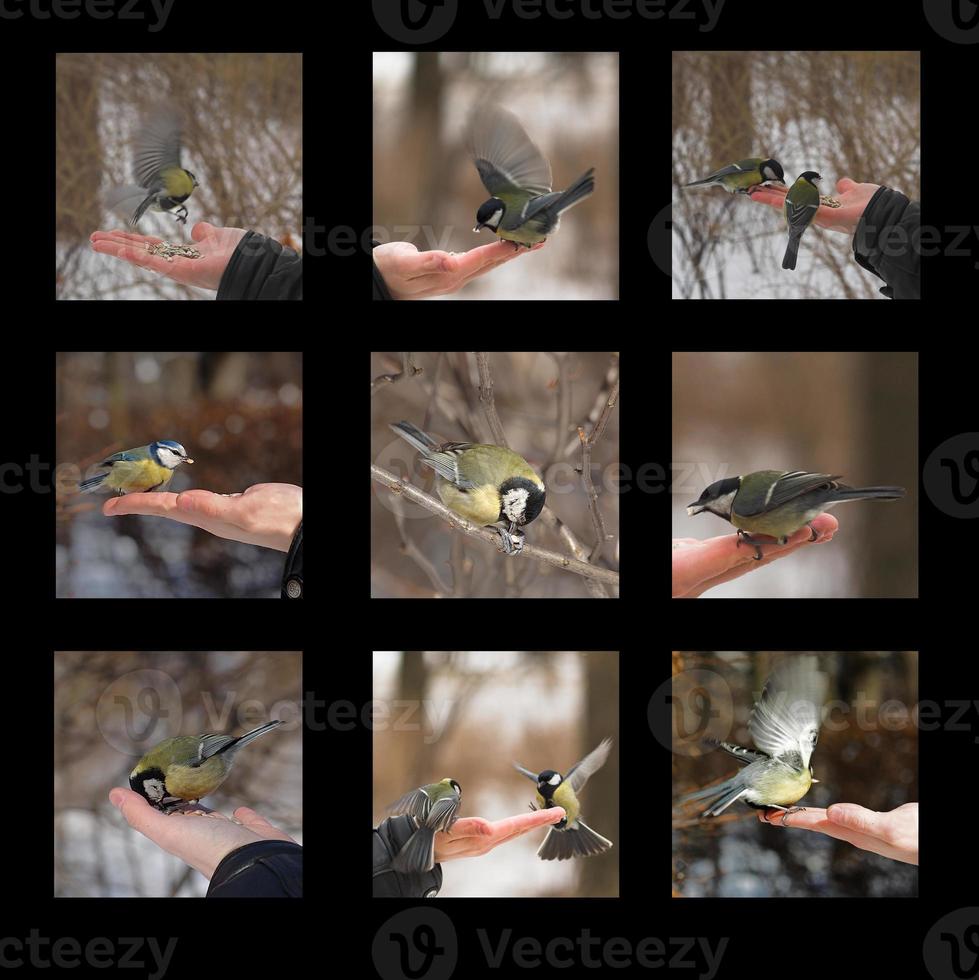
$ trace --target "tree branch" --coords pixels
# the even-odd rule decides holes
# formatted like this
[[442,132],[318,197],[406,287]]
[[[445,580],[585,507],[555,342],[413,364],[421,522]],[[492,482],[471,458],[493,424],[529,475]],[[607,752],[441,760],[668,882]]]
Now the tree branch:
[[496,411],[493,390],[493,384],[489,366],[487,352],[475,352],[479,378],[479,397],[484,409],[485,414],[490,427],[494,444],[509,448],[507,443],[502,424]]
[[[460,517],[439,501],[379,466],[371,463],[371,478],[448,522],[456,530],[499,546],[499,534],[487,527],[476,526]],[[533,558],[550,565],[614,587],[618,587],[619,577],[617,573],[576,559],[530,545],[526,543],[521,552],[514,557]]]
[[581,444],[582,456],[581,461],[582,479],[588,498],[588,506],[596,536],[596,540],[588,559],[594,562],[600,555],[608,536],[603,517],[598,505],[598,495],[591,477],[591,455],[594,447],[603,435],[619,393],[619,381],[616,379],[596,424],[590,435],[586,438],[583,427],[578,426],[578,433]]
[[423,373],[423,369],[414,365],[412,361],[412,352],[402,352],[402,371],[398,373],[384,375],[380,375],[371,382],[371,398],[375,395],[380,388],[414,376]]
[[555,360],[558,370],[557,386],[558,390],[558,400],[556,422],[556,431],[554,448],[548,463],[543,469],[547,470],[561,459],[562,448],[567,436],[571,422],[572,400],[571,396],[569,352],[549,352],[551,357]]

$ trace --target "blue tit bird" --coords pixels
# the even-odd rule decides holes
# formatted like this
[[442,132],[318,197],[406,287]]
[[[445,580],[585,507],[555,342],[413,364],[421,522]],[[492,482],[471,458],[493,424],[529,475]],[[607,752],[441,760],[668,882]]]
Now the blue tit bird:
[[130,786],[153,806],[166,813],[180,805],[182,801],[198,801],[218,788],[230,772],[237,751],[254,739],[280,725],[281,721],[275,720],[238,737],[221,734],[208,733],[197,736],[179,736],[166,739],[156,745],[141,758],[130,774]]
[[815,217],[820,204],[818,184],[822,179],[818,172],[808,171],[801,174],[786,194],[784,205],[785,219],[789,234],[788,244],[782,262],[782,268],[792,270],[796,268],[798,251],[802,236]]
[[134,153],[134,174],[137,184],[117,187],[110,191],[107,206],[128,211],[130,207],[135,207],[127,223],[134,228],[147,210],[174,214],[178,222],[185,224],[188,213],[184,203],[199,184],[195,175],[181,166],[181,124],[178,116],[170,110],[156,110],[144,120],[135,138]]
[[549,769],[535,773],[514,762],[515,769],[537,784],[536,806],[531,803],[531,809],[548,809],[558,806],[564,809],[566,817],[551,826],[537,853],[541,860],[559,860],[597,855],[613,847],[613,843],[585,824],[580,815],[580,805],[577,796],[591,775],[603,766],[608,757],[612,743],[611,738],[605,738],[598,747],[569,769],[566,776]]
[[512,113],[494,104],[483,104],[473,113],[468,136],[470,152],[485,188],[493,196],[479,207],[476,217],[475,232],[485,227],[501,238],[529,248],[543,241],[558,228],[560,215],[592,193],[594,189],[594,168],[590,168],[564,191],[552,192],[552,177],[549,163]]
[[677,801],[678,807],[694,800],[707,805],[701,817],[717,816],[738,799],[756,809],[780,811],[787,814],[804,808],[790,806],[804,796],[814,782],[811,760],[825,709],[827,678],[818,668],[817,658],[810,655],[791,655],[776,668],[767,681],[760,699],[752,708],[747,725],[756,747],[754,751],[732,743],[706,740],[732,755],[744,768],[737,774],[722,782],[691,793]]
[[98,464],[104,471],[80,482],[79,492],[91,492],[104,488],[116,489],[120,494],[134,492],[145,492],[165,488],[170,481],[176,467],[183,463],[193,464],[194,460],[189,458],[183,446],[173,440],[161,440],[148,445],[114,454]]
[[748,158],[729,165],[701,179],[682,185],[686,187],[714,185],[720,186],[729,192],[747,194],[754,187],[766,182],[775,182],[784,184],[784,172],[781,164],[775,159]]

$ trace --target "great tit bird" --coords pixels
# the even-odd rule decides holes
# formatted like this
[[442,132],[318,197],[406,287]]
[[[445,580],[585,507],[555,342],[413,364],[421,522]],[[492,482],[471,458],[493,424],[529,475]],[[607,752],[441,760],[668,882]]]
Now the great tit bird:
[[586,825],[580,818],[580,806],[577,796],[590,776],[605,764],[612,744],[611,738],[605,738],[599,746],[569,770],[566,776],[549,769],[535,773],[513,762],[515,769],[537,784],[536,808],[532,803],[530,809],[547,809],[560,805],[567,815],[559,822],[551,826],[537,853],[541,860],[563,860],[578,856],[583,857],[603,853],[613,846],[611,842]]
[[390,806],[391,813],[395,815],[407,814],[413,818],[418,829],[412,835],[392,861],[391,865],[394,870],[409,874],[430,871],[434,866],[434,836],[437,831],[449,832],[461,807],[462,786],[455,780],[448,777],[436,783],[426,785],[411,791]]
[[171,440],[163,440],[141,447],[114,454],[98,464],[104,471],[79,483],[79,492],[91,492],[104,488],[116,489],[120,494],[134,492],[146,492],[165,488],[170,481],[176,467],[183,463],[193,464],[194,460],[188,457],[183,445]]
[[281,721],[275,720],[238,737],[209,733],[197,736],[179,736],[166,739],[155,746],[142,757],[130,774],[130,786],[156,808],[166,813],[184,801],[198,801],[218,788],[230,772],[235,755],[239,749],[261,735],[279,726]]
[[170,110],[156,110],[144,120],[135,138],[134,159],[134,174],[137,184],[118,187],[110,192],[108,204],[114,208],[127,209],[136,205],[128,224],[134,228],[147,210],[172,213],[179,223],[186,223],[188,212],[184,204],[199,184],[194,174],[181,166],[181,124],[178,116]]
[[747,194],[751,188],[768,181],[784,183],[784,172],[780,163],[773,159],[749,158],[729,165],[700,180],[683,185],[687,187],[706,185],[717,185],[732,193],[740,193]]
[[816,215],[820,202],[818,183],[823,178],[817,173],[810,170],[801,174],[786,194],[784,205],[785,219],[789,234],[788,242],[781,268],[795,270],[799,245],[803,234]]
[[421,461],[437,473],[437,491],[442,502],[454,512],[480,526],[486,526],[506,522],[507,528],[495,528],[500,533],[503,550],[509,555],[521,551],[524,535],[516,529],[532,522],[540,513],[545,503],[545,487],[543,481],[523,458],[509,449],[495,445],[460,443],[440,444],[408,421],[390,424],[391,429],[421,452]]
[[[751,535],[762,534],[776,538],[779,544],[785,544],[789,536],[819,515],[841,502],[865,499],[894,500],[904,496],[906,489],[896,486],[853,488],[837,482],[839,476],[799,471],[763,470],[714,482],[705,489],[698,500],[687,506],[687,514],[692,516],[707,511],[730,521],[738,530],[738,534],[755,547],[758,561],[762,556],[761,549]],[[812,530],[812,541],[819,536]]]
[[552,178],[550,165],[513,114],[495,104],[483,104],[474,112],[469,131],[470,151],[483,184],[492,196],[478,208],[474,232],[487,228],[502,238],[528,248],[543,241],[558,228],[560,215],[593,192],[595,184],[592,167],[564,191],[551,192]]
[[691,793],[677,801],[678,807],[695,800],[707,802],[701,817],[717,816],[738,799],[757,809],[773,809],[789,813],[802,808],[790,806],[803,797],[815,781],[810,760],[818,738],[826,696],[826,675],[819,671],[816,656],[794,655],[785,659],[767,680],[760,700],[754,704],[747,725],[756,747],[754,751],[735,744],[709,739],[709,743],[724,749],[744,766],[740,772],[721,783]]

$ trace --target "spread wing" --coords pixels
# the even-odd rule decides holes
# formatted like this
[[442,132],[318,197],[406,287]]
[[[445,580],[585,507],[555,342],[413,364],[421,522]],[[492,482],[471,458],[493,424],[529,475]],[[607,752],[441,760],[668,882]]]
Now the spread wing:
[[474,111],[468,134],[469,149],[484,185],[493,197],[524,191],[539,195],[549,193],[552,187],[551,169],[547,160],[529,137],[516,116],[500,106],[487,102]]
[[567,774],[565,778],[570,781],[572,789],[577,793],[585,784],[590,776],[603,766],[607,759],[612,745],[612,738],[605,738],[599,746],[573,767]]
[[817,739],[826,698],[827,678],[818,668],[818,659],[811,655],[788,655],[768,679],[760,699],[752,708],[748,723],[756,747],[771,756],[777,758],[789,756],[787,761],[804,769],[808,764]]

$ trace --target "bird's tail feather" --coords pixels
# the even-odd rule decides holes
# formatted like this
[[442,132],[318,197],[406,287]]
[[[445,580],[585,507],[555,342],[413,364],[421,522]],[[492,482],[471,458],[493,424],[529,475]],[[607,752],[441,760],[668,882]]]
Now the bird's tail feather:
[[796,267],[800,237],[790,237],[782,262],[782,269],[794,270]]
[[746,788],[740,777],[738,776],[689,794],[676,801],[676,806],[682,806],[690,802],[709,799],[707,809],[703,812],[703,816],[715,815],[719,813],[742,795]]
[[110,473],[108,471],[84,480],[79,483],[79,492],[91,492],[97,490],[104,482]]
[[549,209],[558,214],[572,207],[594,191],[595,184],[594,175],[594,168],[591,168],[560,194]]
[[406,421],[389,424],[391,429],[407,441],[417,449],[424,452],[434,448],[438,448],[439,444],[430,436],[411,423]]
[[906,494],[905,488],[896,486],[882,486],[880,487],[850,488],[839,488],[835,497],[836,501],[843,501],[865,499],[900,499]]
[[612,843],[585,824],[579,819],[573,828],[562,830],[551,828],[537,852],[541,860],[563,860],[575,857],[585,857],[600,854],[612,847]]

